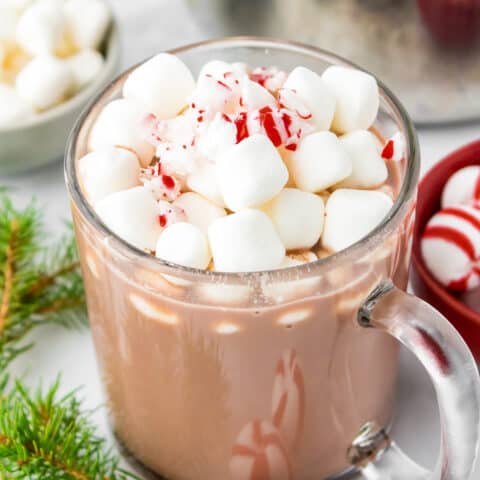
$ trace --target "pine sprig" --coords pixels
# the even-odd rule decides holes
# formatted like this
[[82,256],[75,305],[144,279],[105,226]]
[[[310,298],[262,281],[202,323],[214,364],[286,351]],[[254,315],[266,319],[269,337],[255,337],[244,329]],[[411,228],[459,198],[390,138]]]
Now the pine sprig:
[[5,193],[0,191],[0,374],[20,354],[32,346],[21,343],[26,335],[37,326],[54,323],[67,327],[77,327],[86,323],[83,283],[81,277],[74,238],[71,231],[53,248],[47,247],[40,214],[32,203],[23,210],[16,209]]
[[117,459],[107,447],[105,441],[95,434],[95,428],[90,419],[91,412],[84,412],[74,392],[60,398],[58,394],[58,381],[45,393],[39,390],[33,395],[18,380],[10,390],[0,401],[0,478],[12,479],[49,480],[124,480],[136,477],[120,468]]

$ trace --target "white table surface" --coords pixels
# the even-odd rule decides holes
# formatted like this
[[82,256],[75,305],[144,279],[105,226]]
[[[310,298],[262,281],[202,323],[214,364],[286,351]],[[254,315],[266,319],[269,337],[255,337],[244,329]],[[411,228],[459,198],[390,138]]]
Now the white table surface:
[[[67,391],[83,384],[81,394],[90,408],[102,404],[103,398],[95,363],[95,357],[89,332],[67,332],[57,328],[46,328],[31,335],[37,346],[15,362],[12,373],[24,375],[27,382],[35,386],[41,378],[44,384],[50,384],[60,372],[62,378],[62,389]],[[122,28],[124,56],[123,62],[125,67],[160,50],[203,39],[208,37],[195,24],[183,2],[175,0],[137,0],[132,2],[123,0],[111,0]],[[437,409],[433,390],[423,370],[407,352],[402,352],[400,377],[398,390],[396,416],[393,427],[393,436],[409,455],[425,466],[433,466],[438,451],[439,439],[439,425]],[[63,180],[63,167],[60,159],[48,167],[15,177],[0,178],[0,185],[10,187],[18,204],[24,204],[35,195],[43,209],[48,229],[53,233],[61,231],[63,220],[69,217],[68,202]],[[432,129],[421,129],[419,133],[422,155],[422,171],[424,172],[445,154],[470,141],[480,138],[480,123],[455,127]],[[101,433],[110,436],[103,411],[99,411],[95,417]],[[478,465],[473,478],[480,478],[480,465]]]

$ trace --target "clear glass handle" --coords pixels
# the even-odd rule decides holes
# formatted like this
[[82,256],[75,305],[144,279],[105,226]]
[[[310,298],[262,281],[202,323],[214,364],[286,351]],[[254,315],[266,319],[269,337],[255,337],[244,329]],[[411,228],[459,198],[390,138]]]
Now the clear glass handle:
[[350,462],[358,468],[367,480],[467,480],[471,478],[477,453],[480,434],[480,382],[476,364],[470,351],[458,333],[440,313],[423,301],[396,288],[390,283],[383,283],[373,291],[360,311],[358,317],[360,325],[367,328],[376,328],[390,334],[412,351],[426,369],[433,383],[438,399],[441,423],[441,447],[440,456],[434,472],[429,472],[416,464],[404,454],[385,432],[371,423],[366,424],[352,444],[348,453]]

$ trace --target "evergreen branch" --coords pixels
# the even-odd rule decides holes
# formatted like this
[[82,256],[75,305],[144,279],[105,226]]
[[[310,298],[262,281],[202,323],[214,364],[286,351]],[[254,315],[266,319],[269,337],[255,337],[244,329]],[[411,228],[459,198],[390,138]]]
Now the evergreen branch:
[[44,394],[40,389],[34,396],[18,380],[11,389],[0,401],[0,477],[7,480],[23,478],[49,480],[63,479],[68,480],[124,480],[136,477],[120,468],[117,460],[106,446],[106,442],[97,436],[89,412],[83,411],[80,403],[73,392],[60,399],[58,394],[59,380]]
[[16,238],[18,226],[17,222],[14,218],[10,224],[10,238],[7,243],[5,255],[4,282],[2,300],[0,307],[0,333],[2,332],[5,326],[6,319],[9,312],[10,302],[12,290],[12,284],[14,265],[14,246]]

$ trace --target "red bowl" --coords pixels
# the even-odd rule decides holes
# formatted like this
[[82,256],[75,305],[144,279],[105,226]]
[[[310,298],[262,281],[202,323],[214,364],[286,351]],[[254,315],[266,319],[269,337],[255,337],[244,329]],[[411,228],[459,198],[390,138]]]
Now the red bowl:
[[480,314],[465,305],[452,293],[447,290],[434,279],[425,265],[421,254],[420,243],[421,235],[428,221],[440,208],[440,200],[444,186],[451,175],[461,168],[471,165],[480,165],[480,141],[476,141],[461,148],[450,154],[432,168],[424,177],[419,185],[413,246],[411,281],[415,294],[432,305],[445,315],[461,334],[469,346],[477,360],[480,360]]

